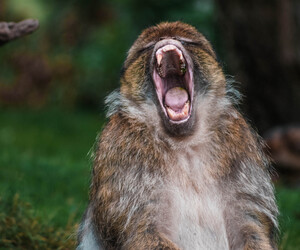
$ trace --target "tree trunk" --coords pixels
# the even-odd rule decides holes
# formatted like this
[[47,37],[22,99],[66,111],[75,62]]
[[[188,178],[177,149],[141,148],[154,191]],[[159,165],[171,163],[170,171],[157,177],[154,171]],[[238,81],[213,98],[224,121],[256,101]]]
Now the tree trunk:
[[220,0],[216,0],[220,39],[224,45],[223,49],[225,61],[228,67],[227,69],[230,74],[235,75],[236,82],[241,82],[241,92],[246,96],[243,102],[243,107],[244,111],[254,125],[263,133],[270,128],[279,125],[299,122],[300,94],[300,34],[299,29],[300,23],[300,19],[298,14],[300,10],[300,4],[295,0],[279,0],[273,1],[265,0],[259,1],[251,0],[247,1],[231,0],[226,1]]
[[38,28],[39,24],[38,20],[28,19],[18,23],[10,22],[0,22],[0,46],[10,41],[26,35],[33,32],[34,31]]

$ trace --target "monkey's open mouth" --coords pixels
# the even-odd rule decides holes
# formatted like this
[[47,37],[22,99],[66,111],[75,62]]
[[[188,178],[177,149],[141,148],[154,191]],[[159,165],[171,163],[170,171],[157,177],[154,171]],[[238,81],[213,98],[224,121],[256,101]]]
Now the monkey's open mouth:
[[160,103],[165,114],[172,123],[181,123],[187,121],[190,117],[192,106],[193,90],[192,71],[188,64],[182,51],[176,45],[168,44],[158,49],[155,53],[155,66],[153,72],[153,78]]

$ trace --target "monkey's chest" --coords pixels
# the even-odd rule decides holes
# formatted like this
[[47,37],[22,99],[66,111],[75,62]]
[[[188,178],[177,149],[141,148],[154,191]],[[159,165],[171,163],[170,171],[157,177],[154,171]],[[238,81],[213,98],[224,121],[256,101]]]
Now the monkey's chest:
[[213,188],[210,190],[202,190],[205,192],[200,194],[193,190],[188,191],[186,190],[173,190],[171,206],[169,211],[172,215],[171,221],[169,225],[171,229],[169,233],[172,241],[176,243],[181,249],[191,250],[204,249],[229,249],[226,233],[225,224],[223,216],[223,210],[220,198]]
[[224,202],[222,192],[217,184],[213,180],[209,181],[205,171],[199,170],[198,166],[199,162],[196,158],[190,157],[188,162],[180,162],[181,168],[185,168],[185,172],[178,172],[172,179],[167,188],[167,196],[170,201],[165,209],[169,213],[167,225],[170,239],[178,245],[182,249],[190,250],[205,249],[229,249],[224,218]]

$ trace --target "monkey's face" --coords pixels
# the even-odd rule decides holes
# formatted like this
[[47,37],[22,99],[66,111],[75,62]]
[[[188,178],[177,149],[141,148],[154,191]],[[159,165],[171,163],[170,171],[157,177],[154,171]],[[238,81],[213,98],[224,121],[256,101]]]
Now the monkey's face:
[[185,135],[192,132],[197,120],[195,109],[195,98],[201,90],[207,88],[210,84],[213,67],[218,67],[215,59],[215,55],[208,41],[192,26],[179,22],[173,23],[163,23],[145,30],[136,41],[130,50],[126,61],[124,65],[124,73],[122,78],[121,92],[129,98],[133,99],[138,102],[146,98],[154,100],[165,128],[170,134],[177,135]]

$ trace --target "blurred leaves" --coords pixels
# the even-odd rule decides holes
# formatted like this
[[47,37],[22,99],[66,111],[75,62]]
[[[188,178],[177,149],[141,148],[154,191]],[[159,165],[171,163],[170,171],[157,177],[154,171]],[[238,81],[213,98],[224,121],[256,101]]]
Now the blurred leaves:
[[40,218],[35,216],[30,204],[21,200],[17,193],[12,199],[6,201],[0,200],[0,248],[11,249],[64,249],[74,249],[76,245],[75,232],[77,227],[74,223],[71,216],[65,228],[55,228]]
[[[109,92],[118,87],[120,70],[125,59],[127,51],[142,29],[162,21],[171,21],[180,20],[188,22],[196,26],[205,34],[213,39],[213,2],[209,0],[188,0],[184,1],[178,0],[167,1],[155,0],[146,1],[132,0],[104,0],[100,1],[94,0],[85,1],[81,0],[47,1],[30,0],[22,3],[16,0],[3,0],[0,4],[0,19],[8,21],[17,21],[27,18],[38,18],[41,26],[37,32],[21,40],[8,44],[0,50],[0,96],[6,96],[5,98],[0,97],[0,106],[19,106],[42,107],[46,106],[73,107],[82,107],[92,109],[98,109],[103,103],[103,99]],[[34,71],[21,69],[18,60],[22,61],[27,60],[27,67],[37,69]],[[42,74],[40,82],[33,82],[32,78],[37,79],[40,73]],[[19,77],[20,70],[22,71],[23,77]],[[38,69],[34,65],[40,65]],[[13,94],[16,98],[10,98]],[[47,77],[44,72],[48,72]]]

